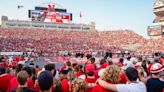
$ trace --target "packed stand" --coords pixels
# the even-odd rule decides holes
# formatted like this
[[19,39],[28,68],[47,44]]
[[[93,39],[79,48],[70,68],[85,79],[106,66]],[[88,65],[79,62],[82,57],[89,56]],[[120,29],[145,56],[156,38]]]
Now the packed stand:
[[[17,63],[16,66],[8,67],[4,67],[0,66],[0,91],[3,92],[164,92],[164,55],[161,53],[154,53],[152,61],[148,57],[138,56],[134,55],[130,53],[120,53],[123,55],[118,54],[114,54],[109,51],[107,51],[105,55],[101,55],[101,59],[98,60],[93,54],[89,53],[86,54],[82,53],[81,54],[77,53],[76,55],[71,56],[67,56],[75,59],[74,63],[71,59],[67,59],[65,63],[57,70],[55,63],[51,63],[47,64],[43,67],[35,66],[37,65],[31,66],[27,65],[23,63]],[[80,59],[86,58],[86,61],[78,62],[79,57]]]
[[164,38],[154,39],[146,39],[130,30],[116,30],[97,32],[99,31],[68,31],[48,29],[30,28],[4,27],[0,27],[0,43],[1,41],[0,47],[0,51],[3,52],[26,52],[47,53],[52,56],[54,52],[63,51],[77,51],[93,49],[94,50],[105,50],[110,48],[111,47],[115,47],[125,49],[130,49],[138,53],[146,54],[150,54],[159,51],[164,52],[163,43]]

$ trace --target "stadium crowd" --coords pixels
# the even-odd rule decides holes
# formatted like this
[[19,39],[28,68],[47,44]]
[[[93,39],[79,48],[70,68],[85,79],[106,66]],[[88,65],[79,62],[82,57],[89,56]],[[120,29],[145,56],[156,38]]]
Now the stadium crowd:
[[[163,42],[164,38],[156,39],[146,39],[129,30],[107,31],[100,32],[94,31],[86,32],[88,31],[60,31],[49,29],[23,28],[8,27],[4,28],[0,27],[0,52],[25,52],[21,55],[11,56],[4,55],[0,56],[0,92],[164,92],[164,54],[160,52],[164,52]],[[47,55],[52,57],[57,56],[53,54],[58,53],[63,50],[64,54],[58,56],[62,57],[63,66],[62,64],[59,68],[55,60],[51,63],[49,62],[42,67],[36,64],[36,59],[43,55]],[[126,50],[129,45],[137,45],[129,51]],[[31,52],[31,54],[25,53],[27,52]],[[146,53],[150,56],[145,56]]]
[[[101,32],[93,31],[60,31],[49,29],[28,28],[2,28],[1,26],[0,31],[0,43],[1,41],[0,48],[1,46],[0,51],[3,52],[15,51],[20,52],[35,52],[39,53],[44,52],[51,54],[55,52],[62,51],[76,51],[93,49],[94,50],[105,50],[110,48],[111,47],[115,47],[123,49],[130,49],[130,47],[133,47],[132,50],[133,51],[140,53],[146,54],[150,54],[159,51],[164,51],[163,44],[163,38],[157,39],[156,40],[152,39],[146,39],[141,36],[140,36],[132,31],[128,30],[105,31]],[[135,47],[133,46],[138,45]]]
[[[57,69],[55,63],[53,62],[47,64],[43,67],[40,67],[31,63],[28,65],[24,64],[27,62],[25,60],[23,64],[20,57],[15,58],[16,64],[10,67],[4,66],[0,66],[0,92],[164,92],[164,55],[160,53],[155,53],[152,60],[145,58],[141,56],[136,56],[130,53],[125,53],[120,56],[119,54],[114,54],[109,51],[102,55],[101,54],[101,59],[98,60],[94,55],[90,54],[77,53],[74,55],[67,55],[64,57],[71,57],[65,60],[64,65],[61,66],[60,69]],[[83,62],[77,62],[80,57]],[[75,58],[73,63],[71,58]],[[3,58],[1,58],[1,61],[4,61]],[[117,57],[118,61],[115,60]]]

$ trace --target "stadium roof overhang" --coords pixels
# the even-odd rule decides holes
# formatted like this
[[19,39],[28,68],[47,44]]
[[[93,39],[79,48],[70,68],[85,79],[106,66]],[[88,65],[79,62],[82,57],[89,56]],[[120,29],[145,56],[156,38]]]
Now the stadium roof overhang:
[[158,16],[164,15],[164,5],[163,7],[157,8],[156,8],[152,11]]

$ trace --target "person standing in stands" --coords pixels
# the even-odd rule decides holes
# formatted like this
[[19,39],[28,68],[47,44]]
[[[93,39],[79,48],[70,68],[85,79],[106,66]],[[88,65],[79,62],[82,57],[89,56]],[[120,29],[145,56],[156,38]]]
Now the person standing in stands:
[[147,80],[147,85],[146,83],[147,87],[147,92],[162,92],[162,91],[164,87],[164,81],[161,81],[160,78],[160,76],[161,78],[160,73],[164,71],[164,69],[162,65],[158,63],[156,63],[152,65],[150,69],[151,77],[151,78]]
[[[34,89],[34,83],[31,77],[32,75],[32,69],[31,68],[27,66],[28,67],[21,68],[24,67],[20,64],[18,64],[17,67],[16,71],[18,72],[19,71],[23,70],[27,72],[28,74],[27,87],[33,89]],[[11,79],[8,89],[8,91],[6,92],[11,92],[11,90],[12,90],[17,87],[18,87],[18,81],[16,77],[12,78],[14,79]]]
[[95,86],[96,84],[95,83],[97,79],[97,78],[94,77],[94,74],[95,68],[94,64],[87,64],[85,69],[86,71],[86,75],[85,82],[87,83],[88,87],[86,91],[87,92],[92,92],[92,90]]
[[27,85],[27,81],[29,76],[27,72],[25,71],[20,71],[17,75],[17,80],[19,85],[17,85],[19,86],[10,92],[36,92],[36,91],[28,88]]
[[[46,64],[48,65],[44,65],[46,66],[44,67],[46,71],[52,72],[51,73],[53,76],[55,80],[56,73],[56,69],[55,64]],[[40,92],[40,89],[38,84],[38,80],[36,80],[35,84],[35,88],[37,92]],[[38,75],[40,72],[42,71],[38,72]]]
[[53,88],[52,92],[63,92],[61,81],[57,79],[55,79],[53,80],[54,84],[53,82]]
[[138,76],[138,72],[135,68],[131,67],[128,67],[125,72],[126,72],[126,73],[128,84],[110,84],[104,81],[105,80],[98,79],[98,81],[96,81],[100,84],[99,85],[106,89],[113,91],[122,92],[147,92],[145,84],[142,82],[137,82]]
[[34,89],[34,81],[32,79],[32,74],[33,76],[32,69],[32,68],[27,66],[22,69],[22,70],[26,71],[28,74],[29,75],[27,84],[28,88]]
[[52,92],[53,82],[53,76],[51,72],[47,71],[42,71],[39,76],[38,79],[38,81],[39,87],[41,91],[39,92]]
[[7,89],[10,81],[14,76],[10,74],[7,74],[5,71],[7,70],[5,68],[0,66],[0,83],[1,81],[0,86],[0,92],[7,92]]
[[51,72],[53,76],[54,74],[55,69],[56,71],[55,64],[47,64],[47,66],[46,64],[44,68],[46,68],[44,69]]
[[63,92],[69,92],[69,86],[67,77],[68,71],[66,70],[61,70],[60,73],[60,80],[62,84],[62,86]]
[[17,87],[18,87],[17,77],[16,79],[16,77],[18,73],[19,72],[22,70],[23,66],[22,64],[17,64],[16,67],[16,75],[15,73],[16,76],[13,76],[15,77],[11,79],[8,86],[7,92],[10,92]]
[[101,69],[106,68],[108,65],[109,67],[109,65],[105,59],[101,59],[100,62],[100,67],[94,72],[94,76],[97,78],[99,78],[98,73]]
[[[107,67],[103,73],[102,78],[102,80],[106,81],[107,83],[116,84],[120,82],[120,76],[121,72],[120,68],[116,65],[112,65],[108,67]],[[92,92],[113,92],[109,90],[102,87],[98,84],[93,88]]]
[[[64,84],[63,83],[62,81],[62,85],[65,90],[64,89],[64,91],[65,92],[65,91],[66,90],[68,90],[66,92],[69,91],[70,92],[74,91],[73,90],[73,85],[75,77],[76,79],[76,74],[75,76],[74,71],[70,70],[71,71],[68,70],[67,78],[68,82]],[[66,87],[69,86],[69,89],[67,89],[64,88]],[[68,84],[68,85],[67,86],[67,84]],[[65,84],[65,87],[64,86]]]
[[73,91],[69,91],[72,92],[86,92],[87,85],[85,81],[82,79],[79,78],[75,79],[73,86],[74,85]]

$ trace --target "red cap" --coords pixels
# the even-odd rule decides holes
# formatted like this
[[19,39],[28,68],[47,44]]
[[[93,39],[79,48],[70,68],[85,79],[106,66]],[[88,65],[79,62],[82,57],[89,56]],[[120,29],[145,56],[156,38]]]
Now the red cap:
[[61,68],[60,66],[60,71],[67,69],[66,68],[66,66],[62,66]]
[[110,65],[107,63],[105,63],[100,66],[101,68],[105,68]]
[[94,72],[95,71],[95,67],[94,64],[87,64],[86,67],[86,73]]

